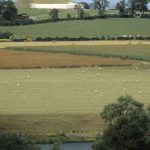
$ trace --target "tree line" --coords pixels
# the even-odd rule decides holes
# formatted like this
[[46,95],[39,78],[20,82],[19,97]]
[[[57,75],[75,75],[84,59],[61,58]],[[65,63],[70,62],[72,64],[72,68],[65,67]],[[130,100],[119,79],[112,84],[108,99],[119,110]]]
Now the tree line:
[[[137,11],[140,12],[140,15],[144,15],[145,11],[148,11],[147,5],[150,1],[150,0],[120,0],[116,5],[116,10],[120,11],[119,12],[120,17],[133,17],[135,16]],[[101,18],[105,18],[106,16],[106,12],[107,12],[106,8],[108,7],[109,3],[109,1],[107,0],[93,0],[93,9],[96,10],[97,10],[97,15]],[[82,2],[77,5],[76,4],[75,10],[76,8],[77,12],[76,18],[78,19],[82,19],[86,18],[85,15],[84,10],[82,6],[84,6],[85,9],[89,9],[90,8],[88,4],[86,2]],[[55,9],[52,9],[49,14],[52,21],[58,21],[59,19],[59,10]],[[67,14],[67,18],[71,18],[71,15],[69,14]]]

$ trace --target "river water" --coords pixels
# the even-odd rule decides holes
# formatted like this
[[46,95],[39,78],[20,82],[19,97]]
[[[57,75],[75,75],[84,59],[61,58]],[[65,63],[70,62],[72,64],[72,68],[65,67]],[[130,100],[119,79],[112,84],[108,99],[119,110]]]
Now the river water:
[[[61,150],[92,150],[91,146],[92,148],[92,143],[65,143],[61,145]],[[42,144],[38,146],[42,149],[40,150],[51,150],[53,146],[52,144]]]

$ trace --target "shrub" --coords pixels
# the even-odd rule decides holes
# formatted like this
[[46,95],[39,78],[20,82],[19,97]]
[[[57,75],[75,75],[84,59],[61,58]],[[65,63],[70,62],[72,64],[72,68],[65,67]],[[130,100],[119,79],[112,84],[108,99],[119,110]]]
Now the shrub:
[[70,19],[71,18],[71,14],[69,13],[67,13],[67,18]]
[[123,36],[119,36],[115,39],[120,40],[133,40],[134,38],[134,37],[127,35],[121,35]]
[[0,32],[0,39],[9,39],[12,35],[13,37],[13,33],[9,32]]
[[49,14],[51,18],[52,21],[58,21],[59,20],[58,13],[59,13],[58,9],[52,9]]

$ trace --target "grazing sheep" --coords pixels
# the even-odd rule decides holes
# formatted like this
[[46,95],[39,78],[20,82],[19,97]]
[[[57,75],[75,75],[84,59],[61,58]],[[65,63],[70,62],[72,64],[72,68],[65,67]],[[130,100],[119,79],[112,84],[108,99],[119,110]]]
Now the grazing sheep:
[[138,94],[142,94],[143,92],[142,91],[138,91]]
[[101,70],[103,68],[100,67],[97,69]]
[[98,90],[95,89],[94,92],[97,93],[98,93]]

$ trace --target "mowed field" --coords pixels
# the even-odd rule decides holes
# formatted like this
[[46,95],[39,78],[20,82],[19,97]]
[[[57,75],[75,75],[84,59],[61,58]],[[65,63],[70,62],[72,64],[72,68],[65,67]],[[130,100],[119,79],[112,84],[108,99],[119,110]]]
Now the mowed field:
[[18,38],[25,37],[29,38],[44,37],[71,37],[81,37],[79,36],[88,37],[101,37],[101,35],[117,36],[124,35],[140,35],[145,36],[150,35],[149,24],[150,24],[150,20],[148,19],[128,18],[127,19],[121,18],[114,18],[112,19],[106,19],[88,20],[82,21],[84,20],[67,21],[63,21],[52,23],[39,24],[20,26],[6,26],[0,27],[0,31],[9,31],[13,33],[14,33],[14,37]]
[[97,67],[91,68],[86,67],[86,68],[58,69],[46,69],[8,70],[0,70],[0,91],[1,95],[0,102],[0,121],[1,119],[0,129],[7,132],[17,133],[22,132],[34,136],[46,136],[61,131],[67,132],[74,131],[84,134],[85,133],[96,133],[99,129],[104,127],[104,123],[98,116],[99,112],[101,112],[106,104],[114,102],[119,96],[127,94],[132,95],[136,99],[146,105],[150,104],[149,103],[150,79],[150,68],[145,69],[133,67],[111,67],[101,68]]

